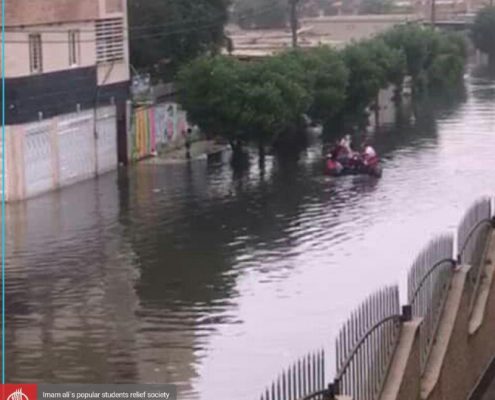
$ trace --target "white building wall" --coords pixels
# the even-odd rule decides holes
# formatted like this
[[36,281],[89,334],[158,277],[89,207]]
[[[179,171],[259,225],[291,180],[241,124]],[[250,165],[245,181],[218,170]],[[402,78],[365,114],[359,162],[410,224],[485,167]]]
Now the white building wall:
[[65,186],[95,176],[95,157],[94,112],[91,110],[86,112],[82,112],[78,114],[68,114],[59,117],[57,125],[57,136],[59,156],[59,186]]
[[24,136],[24,156],[22,161],[24,166],[24,176],[26,197],[30,197],[49,190],[53,185],[52,162],[55,150],[52,146],[51,139],[52,121],[45,121],[37,123],[25,125]]
[[[128,17],[127,12],[118,11],[119,9],[124,11],[127,10],[127,0],[100,0],[100,18],[123,18],[124,34],[125,39],[124,44],[124,60],[116,63],[111,63],[99,64],[97,72],[98,76],[98,85],[107,85],[130,80],[130,73],[129,62],[130,58],[129,49],[129,34]],[[120,3],[120,7],[116,6]]]
[[114,169],[117,164],[118,166],[117,147],[117,136],[115,130],[115,119],[116,121],[115,108],[102,108],[98,110],[96,130],[97,128],[97,154],[96,152],[97,160],[97,173],[101,174]]
[[22,200],[31,197],[87,179],[116,168],[117,164],[117,126],[115,105],[98,109],[96,124],[94,110],[63,115],[47,120],[28,124],[11,126],[7,127],[6,136],[6,201]]
[[[43,73],[63,71],[71,68],[97,66],[98,84],[103,85],[128,81],[130,79],[129,58],[127,0],[98,0],[97,14],[99,19],[116,18],[123,18],[124,24],[124,60],[118,62],[98,64],[96,62],[96,36],[95,27],[96,19],[77,22],[66,22],[62,20],[56,23],[29,25],[6,27],[5,50],[6,78],[24,77],[32,75],[30,69],[29,46],[29,34],[40,33],[42,38]],[[80,54],[78,65],[69,65],[69,51],[68,34],[69,30],[80,30],[80,40],[79,44]],[[74,16],[64,15],[60,14],[58,18],[70,18]]]
[[[29,45],[29,35],[37,33],[41,34],[42,42],[42,55],[43,73],[57,72],[73,68],[94,66],[96,62],[95,22],[79,22],[77,23],[68,23],[53,25],[41,25],[22,28],[7,28],[5,48],[6,78],[13,78],[33,75],[30,70]],[[69,51],[68,32],[71,30],[80,30],[79,55],[79,61],[77,65],[69,65]]]

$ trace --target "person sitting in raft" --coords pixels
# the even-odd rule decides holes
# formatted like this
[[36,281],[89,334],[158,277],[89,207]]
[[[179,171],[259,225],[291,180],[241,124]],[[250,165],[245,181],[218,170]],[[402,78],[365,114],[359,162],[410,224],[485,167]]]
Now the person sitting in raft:
[[377,154],[375,150],[368,141],[363,144],[363,150],[362,154],[363,160],[365,164],[370,160],[373,158],[377,157]]
[[350,158],[353,156],[353,152],[351,146],[351,137],[348,133],[340,140],[339,145],[341,147],[342,151],[343,154],[340,154],[340,156],[344,156],[345,157]]

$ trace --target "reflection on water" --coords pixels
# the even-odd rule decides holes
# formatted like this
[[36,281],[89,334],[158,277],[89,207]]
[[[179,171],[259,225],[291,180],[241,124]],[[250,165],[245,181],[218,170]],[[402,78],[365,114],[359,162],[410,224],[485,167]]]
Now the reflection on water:
[[465,206],[477,196],[495,191],[493,176],[495,165],[495,82],[477,77],[469,80],[465,98],[457,96],[457,101],[424,103],[415,110],[416,122],[413,126],[407,117],[400,119],[397,126],[376,133],[373,140],[384,159],[384,176],[380,181],[366,177],[328,178],[321,173],[321,146],[311,146],[296,159],[269,158],[262,172],[256,162],[242,177],[234,177],[229,167],[196,162],[189,166],[141,165],[7,208],[7,381],[177,383],[183,399],[247,399],[255,397],[273,377],[295,357],[326,344],[331,364],[333,338],[345,316],[364,296],[383,284],[401,282],[415,252],[436,232],[454,227]]

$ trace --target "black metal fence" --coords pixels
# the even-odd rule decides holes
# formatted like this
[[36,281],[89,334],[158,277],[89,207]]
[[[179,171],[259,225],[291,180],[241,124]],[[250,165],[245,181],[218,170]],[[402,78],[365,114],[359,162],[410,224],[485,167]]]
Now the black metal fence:
[[325,389],[326,382],[325,379],[325,354],[323,349],[314,353],[309,354],[299,360],[280,375],[265,392],[261,397],[261,400],[296,400],[305,399],[326,400],[331,398]]
[[448,293],[452,277],[456,263],[454,259],[454,239],[453,235],[444,235],[436,238],[430,242],[418,256],[414,262],[408,276],[408,301],[412,308],[412,313],[414,317],[420,317],[424,319],[420,330],[420,350],[421,370],[423,373],[432,347],[440,319]]
[[336,353],[337,371],[336,378],[331,385],[326,386],[325,371],[325,355],[323,350],[308,355],[298,361],[281,374],[261,396],[261,400],[332,400],[336,394],[340,394],[352,396],[353,400],[376,400],[380,393],[387,374],[400,333],[400,324],[403,317],[400,312],[399,290],[397,286],[384,288],[366,299],[352,315],[341,330],[336,342]]
[[465,265],[470,265],[471,268],[469,272],[468,279],[471,284],[471,288],[472,292],[470,304],[470,310],[472,310],[484,270],[482,263],[483,256],[489,234],[493,225],[492,220],[492,200],[488,197],[484,197],[474,203],[468,210],[462,219],[457,231],[458,247],[458,262]]
[[472,284],[471,307],[473,306],[484,270],[482,263],[489,236],[494,226],[493,210],[490,198],[482,198],[472,205],[463,218],[457,231],[457,256],[454,256],[454,237],[450,235],[439,236],[430,242],[418,256],[411,267],[408,278],[408,300],[410,305],[404,307],[401,315],[398,286],[384,288],[371,296],[352,314],[339,333],[336,343],[336,356],[337,372],[335,380],[329,385],[325,375],[325,355],[323,350],[307,355],[281,374],[263,394],[260,400],[333,400],[337,394],[348,395],[355,400],[375,400],[379,397],[386,379],[400,335],[401,323],[414,316],[423,318],[420,334],[421,368],[424,372],[434,341],[451,282],[455,266],[460,263],[470,265],[469,279]]
[[336,348],[337,375],[335,381],[335,393],[352,396],[354,400],[375,400],[379,396],[385,378],[392,359],[393,353],[399,337],[401,316],[400,311],[399,290],[397,286],[385,288],[371,296],[355,311],[340,332],[337,339]]

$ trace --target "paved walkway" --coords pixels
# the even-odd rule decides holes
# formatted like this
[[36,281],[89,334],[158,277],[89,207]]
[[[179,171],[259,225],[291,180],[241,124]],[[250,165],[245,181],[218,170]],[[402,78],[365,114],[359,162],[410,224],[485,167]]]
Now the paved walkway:
[[[190,151],[191,155],[191,160],[206,160],[209,155],[215,154],[230,150],[230,146],[223,144],[219,144],[214,141],[203,140],[192,143]],[[184,163],[188,161],[186,157],[186,149],[183,147],[177,149],[171,150],[156,157],[154,157],[144,160],[143,162],[151,164],[173,164]]]

